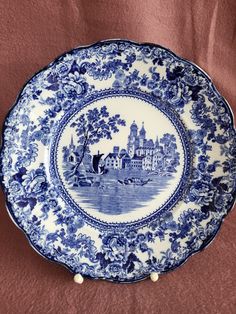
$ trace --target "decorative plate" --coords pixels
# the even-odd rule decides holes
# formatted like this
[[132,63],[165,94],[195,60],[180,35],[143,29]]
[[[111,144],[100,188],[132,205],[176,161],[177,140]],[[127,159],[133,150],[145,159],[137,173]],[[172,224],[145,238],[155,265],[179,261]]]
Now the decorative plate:
[[172,270],[184,263],[188,257],[205,247],[215,236],[224,217],[233,206],[236,193],[236,134],[231,110],[225,100],[219,94],[207,75],[195,65],[177,56],[169,50],[155,44],[139,44],[124,40],[110,40],[75,49],[62,55],[37,74],[25,85],[5,122],[1,155],[1,174],[9,212],[16,224],[24,231],[33,247],[44,257],[65,265],[75,274],[121,282],[132,282],[147,278],[151,273],[158,274]]

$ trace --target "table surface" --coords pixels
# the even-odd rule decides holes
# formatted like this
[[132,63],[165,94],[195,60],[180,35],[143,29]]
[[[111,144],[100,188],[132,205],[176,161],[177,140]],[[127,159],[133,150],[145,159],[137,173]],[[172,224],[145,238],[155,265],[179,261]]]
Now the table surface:
[[[154,42],[169,48],[177,54],[194,62],[204,69],[212,78],[217,88],[230,104],[235,114],[236,111],[235,93],[236,79],[236,4],[234,0],[209,1],[203,0],[194,1],[180,0],[159,1],[155,0],[80,0],[28,1],[0,0],[0,112],[1,126],[8,111],[14,102],[19,91],[25,82],[37,71],[46,65],[57,56],[74,47],[109,38],[124,38],[142,42]],[[64,267],[47,261],[37,254],[29,245],[24,235],[12,222],[6,211],[3,194],[1,191],[0,232],[1,253],[0,258],[0,307],[2,313],[116,313],[236,313],[236,211],[231,212],[226,219],[217,237],[206,250],[190,258],[188,262],[175,271],[162,276],[158,282],[154,284],[149,280],[134,284],[117,284],[101,281],[86,280],[82,286],[74,284],[72,275]]]

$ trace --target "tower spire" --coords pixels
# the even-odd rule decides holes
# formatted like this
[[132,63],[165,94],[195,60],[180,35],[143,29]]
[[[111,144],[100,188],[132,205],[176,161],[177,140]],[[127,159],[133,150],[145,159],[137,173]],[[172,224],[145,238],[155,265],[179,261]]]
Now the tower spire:
[[73,135],[71,135],[71,141],[70,146],[73,147],[74,145],[73,139]]

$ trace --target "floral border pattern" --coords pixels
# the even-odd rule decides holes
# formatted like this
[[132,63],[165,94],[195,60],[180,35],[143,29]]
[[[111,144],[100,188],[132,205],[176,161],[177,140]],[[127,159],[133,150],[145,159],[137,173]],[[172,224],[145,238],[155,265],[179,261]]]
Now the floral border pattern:
[[[26,84],[13,108],[6,119],[1,152],[1,177],[6,195],[9,212],[17,224],[26,234],[34,248],[44,256],[67,266],[71,271],[95,278],[101,278],[113,281],[129,282],[145,279],[153,270],[161,273],[174,269],[180,265],[190,256],[204,247],[213,239],[219,228],[223,219],[234,204],[236,193],[236,134],[230,109],[226,102],[218,93],[209,78],[195,65],[178,57],[168,50],[153,44],[139,44],[122,40],[100,42],[90,46],[75,49],[63,55],[37,74]],[[88,96],[99,90],[101,85],[106,89],[111,88],[115,90],[135,90],[147,93],[169,105],[184,123],[187,130],[194,156],[192,175],[185,194],[172,210],[155,219],[143,228],[98,231],[89,226],[72,208],[64,203],[57,188],[58,182],[48,180],[48,171],[42,152],[49,146],[52,132],[58,128],[59,120],[68,110],[81,107]],[[50,225],[53,221],[53,231]]]

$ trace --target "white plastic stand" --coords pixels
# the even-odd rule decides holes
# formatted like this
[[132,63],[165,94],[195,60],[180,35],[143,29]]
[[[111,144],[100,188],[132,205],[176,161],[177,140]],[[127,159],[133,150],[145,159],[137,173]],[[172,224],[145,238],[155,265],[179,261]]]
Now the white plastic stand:
[[79,274],[74,275],[74,282],[78,284],[82,284],[84,281],[84,279],[82,275],[78,273]]
[[158,281],[159,277],[159,274],[157,272],[153,272],[150,274],[150,278],[152,282],[154,282]]

